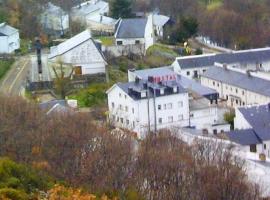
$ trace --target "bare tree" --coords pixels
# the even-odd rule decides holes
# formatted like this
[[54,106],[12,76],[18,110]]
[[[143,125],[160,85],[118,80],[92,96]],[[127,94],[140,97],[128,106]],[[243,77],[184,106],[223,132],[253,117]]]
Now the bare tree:
[[74,69],[72,65],[68,64],[64,64],[60,59],[56,64],[52,65],[52,68],[54,72],[55,76],[54,83],[57,94],[59,94],[62,99],[66,99],[65,98],[71,90],[72,88],[71,81]]

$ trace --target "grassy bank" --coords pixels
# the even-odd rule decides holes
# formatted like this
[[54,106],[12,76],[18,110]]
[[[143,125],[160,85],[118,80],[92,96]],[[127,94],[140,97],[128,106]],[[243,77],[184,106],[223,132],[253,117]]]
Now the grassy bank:
[[0,80],[2,79],[11,67],[14,62],[14,59],[9,59],[11,60],[0,60]]

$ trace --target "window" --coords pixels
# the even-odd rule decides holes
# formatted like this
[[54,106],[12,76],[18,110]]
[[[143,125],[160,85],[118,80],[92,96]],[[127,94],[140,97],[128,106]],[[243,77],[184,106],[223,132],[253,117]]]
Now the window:
[[120,118],[120,122],[123,124],[124,121],[123,118]]
[[178,107],[181,108],[183,107],[183,102],[181,101],[178,102]]
[[135,121],[133,121],[133,128],[135,128]]
[[217,87],[219,87],[219,83],[217,83]]
[[126,124],[129,125],[129,120],[126,120]]
[[128,106],[125,106],[125,111],[128,112]]
[[162,124],[162,118],[159,118],[158,120],[159,124]]
[[198,78],[198,71],[196,70],[194,70],[193,74],[194,72],[194,78]]
[[120,98],[122,96],[120,92],[119,95]]
[[146,96],[146,91],[141,91],[141,98],[145,98]]
[[167,105],[167,109],[172,109],[172,103],[168,103]]
[[192,112],[190,115],[190,118],[193,118],[194,116],[194,114]]
[[161,110],[161,105],[158,105],[158,110]]
[[215,86],[215,81],[213,81],[213,86]]
[[171,123],[173,122],[173,116],[169,116],[168,118],[168,122]]
[[165,103],[163,107],[164,107],[164,109],[165,111],[167,107]]
[[206,69],[203,69],[203,73],[207,72],[206,71]]
[[112,115],[112,120],[115,121],[115,115]]
[[189,70],[188,72],[187,70],[186,75],[189,76],[190,74]]
[[132,108],[132,112],[134,115],[134,108]]
[[238,104],[238,100],[236,98],[236,104]]
[[117,41],[117,45],[123,45],[123,42],[121,41]]
[[181,114],[182,115],[178,115],[178,120],[181,121],[183,120],[183,115]]
[[160,95],[164,95],[164,88],[161,88],[160,91]]
[[264,144],[264,148],[265,150],[267,146],[265,145],[267,144]]
[[245,93],[245,91],[242,91],[242,95],[246,94]]
[[127,95],[124,95],[125,99],[127,99]]
[[177,86],[174,86],[173,88],[173,92],[176,93],[177,93]]
[[257,151],[256,144],[252,144],[251,146],[250,144],[250,152],[252,152],[256,153]]
[[121,110],[122,110],[122,106],[121,103],[119,107],[120,109]]
[[236,93],[238,93],[238,89],[237,88],[235,89]]
[[135,44],[140,44],[140,40],[135,40]]
[[226,100],[228,100],[228,95],[226,95]]
[[116,107],[115,106],[114,102],[112,102],[112,108]]

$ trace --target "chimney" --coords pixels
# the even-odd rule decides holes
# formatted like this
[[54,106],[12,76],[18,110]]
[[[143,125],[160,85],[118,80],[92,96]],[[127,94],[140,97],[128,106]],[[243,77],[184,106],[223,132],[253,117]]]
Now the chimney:
[[104,21],[103,20],[103,16],[101,14],[100,16],[100,22]]
[[152,76],[148,76],[148,81],[152,83],[154,82],[154,77]]
[[136,76],[135,81],[136,84],[139,84],[140,80],[139,77]]
[[246,72],[248,77],[252,77],[251,72],[252,71],[248,70]]
[[226,63],[223,63],[223,67],[226,71],[228,68]]
[[148,85],[146,81],[144,84],[143,82],[143,88],[146,89],[147,89]]
[[128,87],[128,93],[129,95],[132,94],[133,90],[132,87]]

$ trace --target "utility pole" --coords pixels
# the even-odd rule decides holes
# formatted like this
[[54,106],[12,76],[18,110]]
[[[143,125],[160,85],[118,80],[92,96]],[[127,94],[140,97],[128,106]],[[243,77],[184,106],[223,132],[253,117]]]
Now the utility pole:
[[149,97],[149,93],[150,95],[148,84],[147,85],[147,105],[148,119],[148,134],[149,134],[151,130],[150,125],[150,112],[149,103],[150,103],[149,100],[150,102]]
[[42,46],[39,38],[37,37],[35,41],[35,45],[37,57],[38,71],[40,77],[41,77],[42,71],[42,65],[41,54],[41,50]]
[[154,130],[156,134],[157,131],[157,126],[156,111],[156,89],[157,88],[153,87],[154,91],[153,104],[154,102]]

